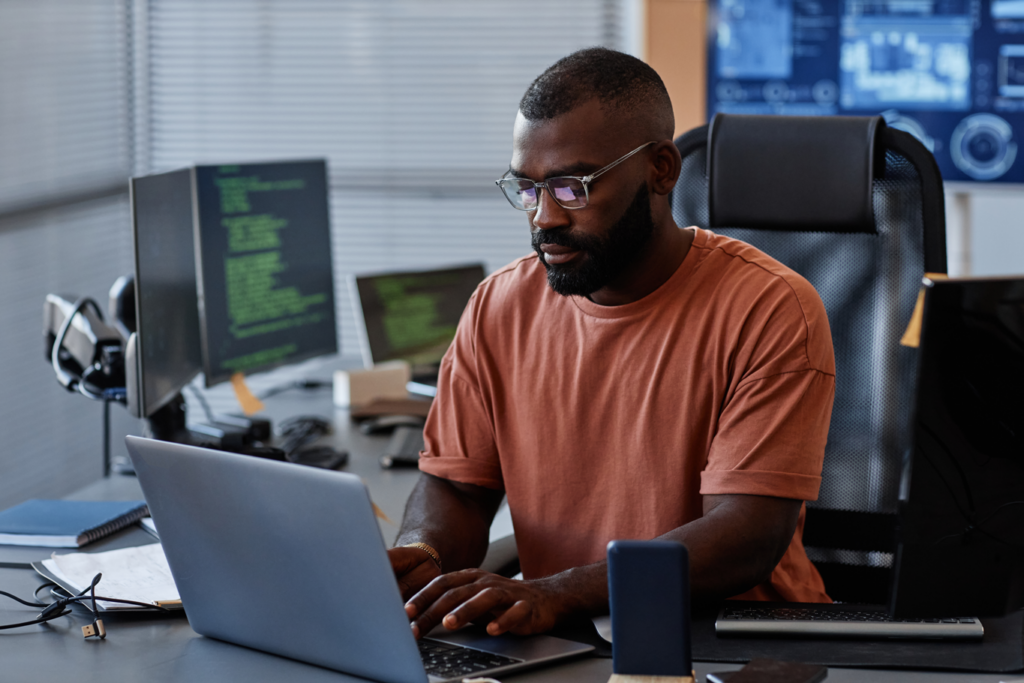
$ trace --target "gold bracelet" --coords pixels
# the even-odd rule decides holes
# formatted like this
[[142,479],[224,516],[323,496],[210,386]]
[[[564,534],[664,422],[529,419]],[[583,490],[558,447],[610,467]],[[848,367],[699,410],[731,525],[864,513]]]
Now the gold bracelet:
[[441,560],[438,552],[431,546],[425,543],[418,542],[414,543],[406,544],[401,547],[417,548],[426,552],[437,566],[439,572],[443,573]]

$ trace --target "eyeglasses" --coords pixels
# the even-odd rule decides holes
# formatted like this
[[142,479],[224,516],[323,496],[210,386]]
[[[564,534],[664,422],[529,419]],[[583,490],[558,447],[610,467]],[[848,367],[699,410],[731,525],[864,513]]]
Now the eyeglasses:
[[547,189],[553,200],[562,208],[574,210],[586,207],[589,202],[589,184],[603,174],[625,161],[645,148],[656,143],[652,141],[644,144],[597,171],[584,177],[570,176],[555,177],[542,182],[536,182],[530,179],[511,177],[502,177],[494,182],[501,189],[513,208],[523,211],[535,211],[539,206],[540,189]]

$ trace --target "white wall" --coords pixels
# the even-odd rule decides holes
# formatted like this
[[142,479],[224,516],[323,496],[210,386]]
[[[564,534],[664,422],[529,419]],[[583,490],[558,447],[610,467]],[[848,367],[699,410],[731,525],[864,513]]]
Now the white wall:
[[1024,188],[1016,187],[1010,188],[991,186],[981,188],[966,184],[947,184],[946,191],[947,244],[949,273],[954,276],[1024,275]]

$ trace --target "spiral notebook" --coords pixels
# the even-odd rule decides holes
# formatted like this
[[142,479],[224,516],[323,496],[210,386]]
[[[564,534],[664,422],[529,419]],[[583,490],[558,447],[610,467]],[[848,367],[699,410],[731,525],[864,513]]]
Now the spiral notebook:
[[149,513],[145,501],[79,501],[32,499],[0,512],[0,544],[47,547],[80,547],[113,533],[138,521]]

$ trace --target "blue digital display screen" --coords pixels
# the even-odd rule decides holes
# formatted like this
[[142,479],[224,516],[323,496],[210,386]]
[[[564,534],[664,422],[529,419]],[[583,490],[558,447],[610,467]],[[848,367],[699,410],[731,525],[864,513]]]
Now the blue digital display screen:
[[1018,140],[1024,132],[1024,0],[712,0],[709,8],[708,113],[811,115],[882,115],[890,126],[912,133],[934,153],[945,180],[997,183],[1024,183],[1024,160],[1018,159]]

